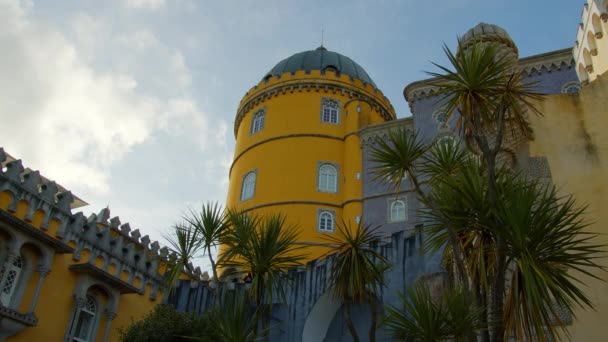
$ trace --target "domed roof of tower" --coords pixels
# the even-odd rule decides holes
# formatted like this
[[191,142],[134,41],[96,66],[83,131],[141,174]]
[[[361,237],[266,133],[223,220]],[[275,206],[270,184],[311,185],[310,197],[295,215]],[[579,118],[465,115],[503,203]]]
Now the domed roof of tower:
[[467,47],[469,45],[474,41],[481,42],[494,42],[503,44],[512,49],[518,55],[518,50],[516,45],[506,30],[496,25],[485,23],[479,23],[479,24],[467,31],[462,37],[462,41],[463,47]]
[[362,67],[351,59],[341,54],[327,50],[323,45],[314,50],[297,53],[281,61],[266,74],[263,79],[268,79],[273,76],[279,76],[287,72],[295,73],[302,70],[309,72],[312,70],[318,70],[324,72],[327,70],[332,70],[338,74],[345,74],[369,84],[377,88],[376,84]]

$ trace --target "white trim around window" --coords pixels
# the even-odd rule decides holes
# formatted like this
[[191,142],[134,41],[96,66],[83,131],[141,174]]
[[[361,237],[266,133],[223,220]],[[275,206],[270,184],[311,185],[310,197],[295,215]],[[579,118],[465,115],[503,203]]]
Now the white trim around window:
[[336,214],[334,210],[324,209],[318,209],[317,216],[317,231],[324,233],[331,233],[335,232],[336,220]]
[[255,134],[263,129],[265,124],[265,112],[266,112],[265,108],[263,108],[258,110],[254,113],[252,117],[252,121],[250,131],[250,135],[251,135]]
[[340,106],[341,104],[339,100],[332,99],[328,98],[322,98],[321,101],[320,120],[322,123],[326,123],[338,125],[341,123],[340,110]]
[[388,200],[387,211],[388,223],[407,221],[408,217],[408,208],[407,197],[401,196],[396,198],[392,198]]
[[241,188],[240,201],[244,201],[250,199],[255,195],[255,191],[257,179],[257,170],[252,170],[243,176],[242,184]]
[[326,162],[318,162],[317,171],[317,191],[323,192],[334,193],[338,193],[338,180],[339,168],[338,164]]

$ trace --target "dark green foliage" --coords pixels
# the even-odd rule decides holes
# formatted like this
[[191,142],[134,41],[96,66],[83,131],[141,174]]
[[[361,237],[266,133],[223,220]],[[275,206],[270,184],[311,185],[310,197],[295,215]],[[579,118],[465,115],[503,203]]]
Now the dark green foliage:
[[188,341],[192,337],[204,341],[219,341],[219,333],[215,322],[214,313],[200,316],[189,313],[183,313],[179,312],[169,305],[157,305],[154,310],[145,316],[142,320],[134,322],[129,326],[120,330],[120,340],[124,342],[167,342]]
[[401,307],[388,305],[383,323],[394,338],[400,340],[433,342],[443,340],[466,341],[476,341],[476,335],[483,327],[480,317],[482,313],[471,301],[472,296],[461,291],[454,290],[443,292],[439,298],[433,298],[427,286],[421,282],[408,290],[407,297],[400,296]]

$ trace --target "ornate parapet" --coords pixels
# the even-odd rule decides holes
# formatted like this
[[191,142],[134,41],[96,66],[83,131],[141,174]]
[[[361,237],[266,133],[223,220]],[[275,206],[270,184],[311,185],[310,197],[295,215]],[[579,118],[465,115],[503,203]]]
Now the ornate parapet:
[[[73,253],[72,258],[76,263],[69,267],[73,272],[84,273],[105,283],[122,293],[148,293],[151,300],[155,299],[162,286],[162,274],[170,264],[177,259],[176,254],[165,247],[161,247],[157,241],[151,242],[149,235],[141,236],[139,229],[132,230],[128,223],[122,224],[118,217],[111,217],[109,208],[102,209],[99,213],[86,216],[81,212],[73,214],[71,206],[76,197],[59,185],[41,176],[39,172],[23,168],[22,161],[13,159],[0,147],[0,193],[8,194],[10,199],[6,210],[0,210],[0,218],[7,226],[37,242],[56,253]],[[194,271],[188,276],[198,279],[201,275],[200,269],[191,267]],[[17,216],[18,208],[27,207],[25,215]]]

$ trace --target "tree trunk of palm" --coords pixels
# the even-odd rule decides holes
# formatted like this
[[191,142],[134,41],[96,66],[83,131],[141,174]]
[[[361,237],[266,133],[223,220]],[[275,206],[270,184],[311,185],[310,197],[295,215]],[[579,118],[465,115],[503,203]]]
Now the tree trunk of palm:
[[350,314],[350,301],[348,298],[344,303],[344,317],[347,324],[347,326],[352,337],[354,342],[359,342],[359,338],[352,320]]
[[370,342],[375,342],[376,340],[377,315],[377,307],[376,302],[374,296],[370,294],[369,297],[369,301],[371,312],[371,324],[369,332],[369,338]]
[[217,272],[216,265],[211,254],[211,249],[209,244],[207,247],[207,251],[209,259],[212,269],[213,276],[215,283],[215,302],[218,307],[221,307],[221,296],[220,287],[221,285],[218,276]]

